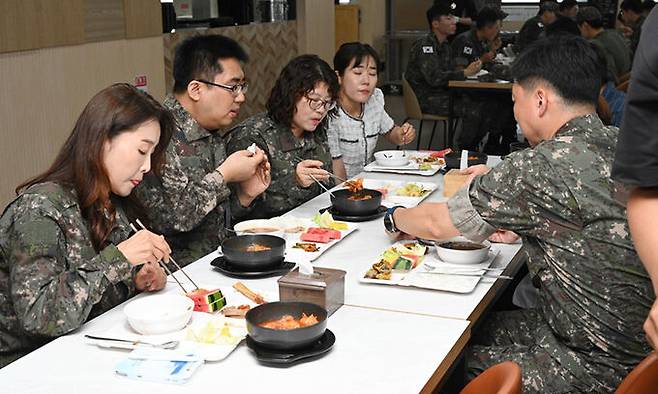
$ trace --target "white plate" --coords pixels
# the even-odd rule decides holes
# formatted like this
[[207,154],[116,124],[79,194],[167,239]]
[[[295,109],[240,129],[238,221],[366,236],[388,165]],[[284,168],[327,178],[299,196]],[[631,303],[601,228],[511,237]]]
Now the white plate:
[[[337,240],[333,240],[325,244],[321,243],[314,243],[319,247],[319,251],[315,252],[305,252],[304,250],[292,247],[297,243],[302,243],[307,241],[301,241],[300,238],[302,232],[294,233],[286,233],[286,255],[285,260],[290,262],[309,261],[313,261],[318,258],[331,247],[341,241],[350,234],[359,228],[358,224],[349,222],[345,222],[348,227],[346,230],[341,230],[341,238]],[[309,219],[305,219],[303,227],[307,229],[310,227],[320,227]]]
[[[388,207],[396,205],[401,205],[409,208],[417,205],[431,194],[438,188],[437,184],[430,182],[407,182],[396,180],[382,180],[365,178],[363,182],[364,188],[375,189],[385,189],[388,191],[385,198],[383,199],[382,204]],[[429,190],[429,192],[419,197],[402,196],[395,193],[397,189],[402,187],[409,183],[417,184],[424,189]]]
[[[208,361],[220,361],[227,357],[241,341],[234,344],[205,344],[187,340],[187,328],[200,329],[210,321],[223,322],[229,322],[231,334],[242,339],[247,335],[245,319],[236,318],[226,318],[219,312],[215,313],[193,312],[190,323],[183,329],[169,334],[153,335],[141,335],[132,329],[126,320],[104,331],[90,334],[95,336],[145,342],[159,344],[175,340],[180,342],[176,350],[183,350],[198,354]],[[253,308],[256,304],[240,293],[231,286],[219,286],[202,283],[201,287],[208,289],[220,288],[227,301],[227,306],[237,306],[245,304],[249,305]],[[86,338],[85,342],[104,348],[136,349],[136,345],[128,343],[119,343],[112,341],[95,340]],[[251,290],[260,294],[269,302],[278,301],[278,294],[273,294],[262,292],[257,289],[250,287]],[[180,293],[181,289],[176,286],[171,288],[167,293]]]
[[431,168],[426,170],[420,170],[418,164],[410,162],[409,166],[401,167],[385,167],[377,165],[374,161],[364,167],[364,171],[369,172],[373,172],[394,173],[399,174],[414,175],[431,176],[437,173],[443,166],[431,166]]
[[407,273],[394,271],[390,280],[370,279],[364,277],[367,270],[362,273],[359,280],[361,283],[374,284],[394,285],[406,287],[414,287],[442,291],[458,293],[469,293],[473,291],[482,278],[475,276],[464,276],[433,274],[422,274],[425,272],[440,269],[449,272],[474,274],[481,275],[487,273],[484,269],[490,267],[500,251],[493,245],[489,252],[488,259],[477,265],[469,265],[467,269],[462,265],[454,265],[442,262],[438,258],[435,253],[430,253],[425,256],[422,264]]

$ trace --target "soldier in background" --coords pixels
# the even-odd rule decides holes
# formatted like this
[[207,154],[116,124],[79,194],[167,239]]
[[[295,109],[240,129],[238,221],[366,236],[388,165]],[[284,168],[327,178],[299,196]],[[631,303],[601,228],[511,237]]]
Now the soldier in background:
[[609,73],[616,80],[630,71],[631,62],[630,51],[623,38],[615,29],[603,29],[603,18],[599,10],[594,7],[583,7],[577,15],[576,22],[583,37],[591,42],[602,50],[605,56]]
[[457,67],[465,67],[478,59],[482,62],[483,68],[487,69],[493,62],[496,56],[496,53],[501,46],[501,40],[499,36],[503,15],[500,10],[484,7],[479,13],[475,21],[475,28],[461,34],[456,37],[452,43],[452,52],[455,59],[455,63]]
[[559,3],[559,10],[560,16],[565,17],[571,19],[575,21],[576,16],[579,10],[579,6],[578,5],[577,0],[564,0]]
[[[173,254],[179,264],[186,265],[216,249],[225,236],[232,215],[240,215],[269,184],[269,164],[263,152],[258,150],[254,153],[242,150],[227,157],[225,143],[218,130],[231,124],[238,115],[240,106],[245,100],[247,85],[241,63],[248,60],[244,50],[232,39],[218,35],[199,35],[187,39],[177,47],[174,60],[174,92],[165,99],[164,105],[172,112],[177,124],[177,129],[167,149],[165,167],[161,176],[149,175],[136,191],[138,199],[146,209],[152,228],[166,236],[174,250]],[[228,184],[234,184],[233,194]]]
[[466,364],[471,378],[493,365],[510,359],[521,366],[524,392],[613,392],[621,380],[650,350],[640,328],[655,296],[647,273],[634,250],[626,219],[625,203],[619,199],[625,193],[609,178],[618,134],[617,128],[604,126],[594,111],[601,83],[601,67],[593,47],[581,37],[564,36],[539,41],[518,57],[512,68],[514,79],[515,116],[532,148],[514,152],[494,169],[476,165],[466,171],[475,178],[445,203],[426,203],[413,208],[391,208],[384,218],[385,228],[396,238],[406,235],[427,239],[446,239],[461,234],[478,243],[492,236],[494,241],[511,241],[521,236],[527,254],[529,271],[540,287],[537,308],[494,313],[474,334],[471,348],[466,355]]
[[559,7],[557,3],[552,1],[544,1],[540,3],[538,15],[526,21],[520,30],[516,40],[515,47],[516,53],[520,53],[531,44],[535,41],[545,36],[545,26],[551,23],[557,19],[557,15],[559,11]]
[[[428,113],[447,116],[449,111],[449,100],[448,81],[453,80],[462,80],[479,72],[482,66],[480,59],[473,62],[462,69],[457,69],[447,38],[455,33],[455,20],[451,13],[451,8],[442,2],[431,7],[426,13],[430,31],[426,36],[416,41],[411,47],[408,64],[405,76],[417,97],[422,111]],[[462,98],[457,98],[454,106],[455,114],[463,118],[463,128],[477,130],[479,131],[480,121],[479,117],[480,103],[466,103]]]
[[164,288],[167,277],[157,261],[168,260],[170,250],[163,238],[145,230],[131,235],[128,216],[134,210],[128,197],[135,186],[151,168],[157,172],[163,164],[165,148],[173,132],[174,125],[170,115],[157,101],[128,84],[115,84],[96,94],[82,112],[72,132],[49,170],[17,187],[18,197],[8,205],[0,218],[0,368],[57,337],[77,329],[90,319],[103,313],[142,291],[155,291]]
[[643,12],[645,10],[641,0],[624,0],[620,5],[621,15],[622,22],[630,29],[630,40],[631,58],[634,57],[639,41],[643,24],[646,18]]
[[322,193],[324,189],[317,183],[322,182],[327,189],[333,186],[333,179],[329,177],[332,163],[326,130],[326,117],[334,108],[339,92],[339,86],[336,74],[327,63],[315,55],[302,55],[293,59],[284,67],[271,92],[267,104],[267,113],[253,116],[231,130],[227,136],[228,152],[238,152],[254,143],[265,152],[271,164],[271,185],[244,217],[249,218],[269,218],[281,215]]

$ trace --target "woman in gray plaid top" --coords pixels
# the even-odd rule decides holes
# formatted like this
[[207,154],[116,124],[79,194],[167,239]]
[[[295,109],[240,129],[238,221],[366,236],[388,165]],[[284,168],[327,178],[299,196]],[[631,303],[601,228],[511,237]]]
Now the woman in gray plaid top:
[[372,159],[379,135],[383,135],[390,142],[395,145],[402,145],[412,142],[415,137],[415,129],[408,123],[396,127],[394,122],[384,109],[384,96],[380,89],[376,88],[380,63],[377,53],[370,45],[357,42],[343,44],[334,56],[334,69],[338,75],[340,84],[338,116],[329,119],[327,132],[334,174],[343,178],[356,176]]

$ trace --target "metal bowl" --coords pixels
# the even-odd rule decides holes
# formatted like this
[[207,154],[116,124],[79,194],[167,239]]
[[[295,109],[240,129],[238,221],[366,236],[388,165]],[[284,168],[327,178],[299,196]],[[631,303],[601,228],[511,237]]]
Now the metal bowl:
[[[299,349],[310,345],[318,339],[325,333],[327,322],[327,311],[322,307],[315,304],[304,302],[273,302],[260,305],[248,311],[246,315],[247,330],[251,338],[258,344],[264,347],[281,350],[286,350]],[[318,323],[311,326],[288,330],[279,330],[261,327],[258,324],[265,322],[279,319],[285,315],[292,315],[295,319],[299,319],[302,315],[302,313],[313,314],[318,318]]]
[[382,197],[382,193],[376,190],[364,188],[361,193],[365,195],[369,195],[373,197],[366,200],[351,200],[348,198],[354,194],[347,189],[341,189],[332,192],[333,196],[330,196],[333,208],[340,213],[347,216],[363,216],[371,214],[376,211],[381,205]]

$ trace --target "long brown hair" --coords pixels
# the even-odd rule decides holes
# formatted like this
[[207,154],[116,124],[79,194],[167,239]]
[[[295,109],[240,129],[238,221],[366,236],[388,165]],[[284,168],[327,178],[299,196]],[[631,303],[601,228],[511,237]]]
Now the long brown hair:
[[102,160],[104,143],[125,132],[133,131],[146,121],[155,120],[159,122],[161,132],[159,141],[151,157],[152,169],[158,175],[164,164],[164,153],[176,125],[170,113],[149,95],[128,84],[120,83],[109,86],[95,95],[83,110],[77,121],[73,130],[48,170],[18,186],[16,190],[17,195],[32,185],[47,182],[53,182],[75,189],[83,217],[87,220],[94,248],[99,251],[106,246],[106,241],[115,223],[116,212],[111,200],[111,187],[108,175]]

